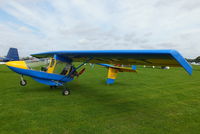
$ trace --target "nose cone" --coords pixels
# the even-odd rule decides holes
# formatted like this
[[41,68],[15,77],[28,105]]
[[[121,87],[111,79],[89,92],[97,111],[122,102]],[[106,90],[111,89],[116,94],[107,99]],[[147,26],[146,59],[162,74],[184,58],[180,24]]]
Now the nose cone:
[[27,65],[26,65],[25,61],[9,61],[11,62],[7,62],[6,64],[8,67],[12,67],[24,69],[28,69]]

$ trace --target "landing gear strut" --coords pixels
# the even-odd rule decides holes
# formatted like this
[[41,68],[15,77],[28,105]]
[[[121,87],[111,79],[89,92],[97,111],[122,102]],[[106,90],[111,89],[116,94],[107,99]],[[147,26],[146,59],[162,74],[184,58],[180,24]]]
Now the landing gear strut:
[[27,81],[25,80],[24,79],[22,74],[20,82],[21,87],[22,86],[26,86],[27,85]]

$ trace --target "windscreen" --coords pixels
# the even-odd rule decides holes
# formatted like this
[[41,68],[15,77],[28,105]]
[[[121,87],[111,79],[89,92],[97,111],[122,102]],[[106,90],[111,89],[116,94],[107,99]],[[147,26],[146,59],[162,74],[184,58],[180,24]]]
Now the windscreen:
[[48,67],[50,61],[48,60],[50,59],[41,59],[39,60],[27,60],[25,61],[27,66],[28,66],[29,69],[36,70],[41,70],[42,67]]
[[72,65],[68,63],[53,59],[53,58],[49,59],[41,59],[33,61],[34,60],[28,60],[26,61],[26,65],[27,65],[29,69],[41,71],[49,73],[59,74],[64,75],[68,74],[71,70],[71,67]]

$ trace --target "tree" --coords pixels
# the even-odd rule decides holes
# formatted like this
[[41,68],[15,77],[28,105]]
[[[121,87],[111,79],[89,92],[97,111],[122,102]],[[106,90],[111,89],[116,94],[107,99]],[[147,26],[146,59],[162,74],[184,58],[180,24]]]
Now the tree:
[[200,56],[198,56],[195,60],[196,63],[199,63],[200,61]]

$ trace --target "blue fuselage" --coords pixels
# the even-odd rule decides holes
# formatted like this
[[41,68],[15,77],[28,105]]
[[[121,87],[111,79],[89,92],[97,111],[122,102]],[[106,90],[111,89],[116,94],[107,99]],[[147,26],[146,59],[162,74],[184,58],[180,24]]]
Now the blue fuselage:
[[50,73],[42,72],[44,71],[39,71],[28,69],[23,69],[15,67],[8,66],[10,69],[19,74],[31,77],[35,80],[43,84],[49,85],[52,86],[62,86],[64,83],[72,81],[74,78],[71,77],[66,75],[62,75]]

